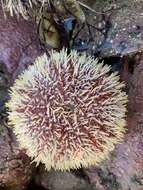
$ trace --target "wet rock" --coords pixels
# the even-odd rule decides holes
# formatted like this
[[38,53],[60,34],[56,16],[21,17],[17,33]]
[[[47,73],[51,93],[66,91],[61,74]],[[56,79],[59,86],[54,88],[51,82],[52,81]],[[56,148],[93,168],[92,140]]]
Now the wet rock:
[[32,173],[32,167],[29,159],[24,152],[24,151],[19,149],[16,139],[12,131],[7,124],[7,115],[5,105],[5,103],[8,99],[8,90],[10,86],[18,74],[24,70],[28,65],[32,64],[36,57],[41,54],[43,50],[41,48],[37,34],[36,25],[33,21],[26,21],[20,18],[18,19],[13,17],[9,17],[9,16],[5,19],[1,10],[0,11],[0,189],[8,189],[17,190],[26,189],[31,179]]
[[0,59],[0,63],[5,65],[7,69],[9,74],[11,74],[12,78],[15,79],[18,74],[30,64],[34,61],[36,57],[40,55],[42,52],[37,32],[37,28],[36,24],[32,20],[30,21],[23,20],[22,18],[18,18],[7,16],[7,19],[4,18],[2,10],[0,8]]
[[135,130],[139,129],[138,130],[142,129],[143,123],[143,53],[138,53],[133,56],[130,57],[132,58],[126,57],[125,57],[123,66],[120,73],[121,73],[121,77],[124,82],[125,80],[126,85],[126,89],[128,94],[128,118],[127,116],[128,123],[127,127],[130,129]]
[[0,122],[0,189],[19,190],[26,189],[27,186],[31,178],[32,169],[29,158],[20,150],[19,149],[15,139],[15,137],[11,130],[4,123]]
[[[90,169],[84,170],[89,178],[91,183],[92,183],[96,186],[97,190],[135,190],[139,190],[143,189],[143,180],[142,182],[143,176],[143,92],[142,94],[143,88],[143,52],[133,57],[131,63],[129,58],[124,60],[126,62],[123,69],[121,72],[122,79],[126,82],[126,88],[127,88],[129,103],[128,101],[127,126],[126,134],[122,143],[116,146],[115,150],[110,155],[109,159],[101,163],[99,167],[91,167]],[[132,63],[134,65],[129,65]]]
[[[129,1],[116,0],[118,1],[110,0],[103,1],[99,0],[93,1],[83,0],[83,2],[92,8],[88,9],[85,8],[87,23],[81,30],[78,28],[79,33],[74,40],[74,44],[80,39],[87,41],[88,47],[88,52],[95,55],[95,56],[99,55],[105,57],[109,56],[118,55],[122,56],[128,54],[132,52],[142,51],[143,47],[143,26],[142,22],[143,18],[143,14],[142,10],[143,6],[143,2],[139,0],[140,1],[136,1],[128,0]],[[90,10],[93,9],[94,11]]]
[[134,60],[134,70],[132,76],[131,75],[129,86],[130,84],[129,97],[129,102],[130,100],[129,105],[130,111],[134,112],[135,116],[137,114],[143,114],[143,53],[140,53],[142,54],[136,55],[136,59],[137,57],[138,56],[139,56],[137,60]]
[[4,64],[2,63],[0,63],[0,120],[5,111],[5,103],[8,99],[8,88],[10,84],[10,81],[9,81],[11,77],[10,76],[8,73],[6,68]]
[[95,188],[94,188],[84,179],[75,175],[74,173],[70,172],[51,171],[47,172],[45,171],[44,167],[39,167],[37,174],[37,176],[35,178],[35,182],[37,185],[38,186],[42,187],[48,190],[87,190],[85,189],[91,190],[95,190]]
[[143,189],[142,177],[143,179],[143,130],[142,133],[138,132],[132,132],[127,135],[126,136],[123,143],[117,146],[115,151],[111,154],[111,156],[108,161],[103,162],[100,167],[92,167],[92,168],[85,171],[87,174],[89,178],[91,183],[95,184],[97,189],[100,190],[129,190],[127,189],[133,190],[137,190],[142,187]]
[[[7,121],[6,117],[7,117],[5,105],[5,103],[8,99],[8,90],[12,80],[13,73],[10,72],[13,71],[17,71],[13,69],[13,70],[10,71],[7,64],[8,62],[2,62],[4,61],[0,56],[1,61],[0,62],[0,189],[8,189],[17,190],[26,189],[27,186],[31,178],[31,173],[32,169],[30,165],[30,161],[24,153],[20,150],[19,149],[14,135],[11,130],[11,129],[8,128]],[[0,47],[2,47],[2,45],[0,42]],[[0,37],[1,39],[1,34]]]
[[[37,169],[37,173],[35,176],[35,182],[37,186],[42,187],[48,190],[77,190],[130,190],[143,190],[143,138],[143,72],[142,55],[136,57],[134,68],[131,72],[128,62],[123,65],[122,78],[127,82],[127,89],[129,96],[128,112],[127,125],[128,130],[126,135],[122,144],[118,145],[108,160],[104,162],[98,167],[93,167],[90,169],[85,169],[84,171],[89,178],[90,184],[84,179],[77,176],[71,172],[54,172],[56,171],[47,172],[42,168]],[[124,55],[133,51],[137,51],[142,49],[142,20],[143,16],[142,11],[141,1],[122,1],[120,0],[116,1],[116,5],[112,8],[108,2],[108,0],[101,3],[98,1],[89,1],[92,8],[93,8],[99,13],[95,14],[89,11],[89,18],[88,20],[90,28],[85,26],[82,35],[80,32],[80,43],[74,43],[82,46],[81,48],[95,55],[108,56],[117,54]],[[36,57],[42,53],[36,31],[36,26],[33,21],[26,21],[10,17],[4,20],[1,10],[0,12],[0,84],[0,110],[2,114],[4,107],[4,103],[7,99],[7,90],[11,81],[15,79],[18,74],[30,64],[31,64]],[[0,125],[0,189],[25,189],[30,181],[32,169],[29,160],[25,154],[19,149],[12,132],[3,122]],[[102,14],[103,11],[107,13]]]

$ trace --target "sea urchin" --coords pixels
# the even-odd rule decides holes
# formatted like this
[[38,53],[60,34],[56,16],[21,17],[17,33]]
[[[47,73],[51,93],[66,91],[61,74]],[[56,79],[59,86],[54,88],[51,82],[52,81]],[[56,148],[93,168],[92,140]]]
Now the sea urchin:
[[120,142],[123,137],[124,131],[127,96],[123,90],[124,84],[120,82],[117,73],[109,73],[110,67],[102,63],[98,63],[98,61],[84,54],[80,55],[75,51],[73,51],[68,55],[65,49],[60,52],[52,52],[48,58],[45,54],[37,59],[36,62],[20,75],[11,88],[10,95],[10,99],[6,106],[9,108],[9,121],[13,126],[14,131],[16,135],[21,148],[26,149],[28,155],[38,164],[41,162],[45,164],[47,170],[54,168],[54,169],[67,170],[74,168],[87,167],[93,164],[97,164],[108,157],[109,152],[113,150],[116,143]]

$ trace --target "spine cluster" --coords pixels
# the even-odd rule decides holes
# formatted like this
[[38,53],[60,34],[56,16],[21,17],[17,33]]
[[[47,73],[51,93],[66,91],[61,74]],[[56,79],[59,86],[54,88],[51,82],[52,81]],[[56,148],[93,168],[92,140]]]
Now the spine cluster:
[[23,73],[18,78],[11,89],[10,96],[11,98],[7,105],[9,109],[9,120],[13,128],[21,147],[26,149],[29,156],[38,164],[43,162],[48,170],[52,168],[63,170],[68,170],[72,168],[78,168],[82,166],[87,167],[94,164],[98,164],[103,160],[107,158],[109,153],[114,149],[114,145],[122,140],[124,132],[126,107],[127,98],[126,94],[123,90],[124,84],[119,81],[119,77],[116,72],[109,75],[110,67],[102,63],[98,63],[98,61],[84,54],[80,56],[76,51],[72,51],[68,56],[66,50],[62,50],[60,53],[56,52],[51,53],[50,58],[45,55],[38,58],[35,63],[31,66]]

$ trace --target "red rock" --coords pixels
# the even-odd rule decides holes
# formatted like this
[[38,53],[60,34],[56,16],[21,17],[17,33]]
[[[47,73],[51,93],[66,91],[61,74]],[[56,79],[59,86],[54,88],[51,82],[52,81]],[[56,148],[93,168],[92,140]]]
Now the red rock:
[[90,186],[87,181],[79,177],[78,177],[71,172],[65,172],[50,170],[52,171],[47,172],[44,167],[43,168],[42,165],[38,168],[38,171],[36,175],[34,176],[36,185],[45,189],[50,190],[75,190],[73,189],[81,190],[88,189],[90,190]]
[[121,74],[123,80],[125,80],[128,93],[128,97],[129,101],[128,103],[127,124],[127,130],[124,139],[122,143],[116,146],[115,150],[113,152],[110,156],[109,159],[103,162],[97,167],[91,167],[90,169],[84,170],[89,178],[91,183],[92,183],[96,186],[97,190],[108,190],[106,189],[115,190],[143,190],[143,132],[143,63],[142,65],[143,59],[143,53],[138,55],[137,54],[138,58],[135,57],[134,65],[132,65],[134,71],[130,72],[129,67],[132,66],[127,63]]
[[29,158],[25,155],[23,151],[19,149],[17,144],[16,139],[11,129],[6,126],[8,125],[3,123],[2,119],[3,115],[2,116],[3,108],[4,104],[7,99],[7,87],[11,84],[18,74],[34,61],[36,57],[40,55],[42,52],[39,41],[36,28],[36,24],[32,21],[26,21],[20,18],[18,19],[8,16],[7,19],[4,19],[2,11],[0,9],[0,80],[0,124],[0,189],[8,189],[17,190],[26,189],[28,184],[31,179],[32,167]]
[[18,145],[16,142],[15,136],[14,135],[11,130],[1,123],[0,126],[0,189],[2,188],[6,189],[17,190],[26,189],[28,184],[29,183],[31,179],[32,169],[29,158],[20,150],[19,151]]
[[37,27],[35,23],[36,22],[23,20],[22,18],[16,19],[18,18],[8,16],[7,19],[4,18],[3,13],[0,9],[0,58],[0,62],[6,65],[8,72],[12,75],[13,79],[17,76],[18,72],[19,73],[35,60],[35,58],[41,54],[42,53],[37,32]]

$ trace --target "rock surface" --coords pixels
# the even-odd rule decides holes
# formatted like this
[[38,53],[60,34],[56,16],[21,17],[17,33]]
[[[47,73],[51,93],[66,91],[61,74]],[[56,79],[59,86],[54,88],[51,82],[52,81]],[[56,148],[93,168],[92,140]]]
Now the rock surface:
[[134,190],[138,190],[143,187],[143,180],[142,182],[143,176],[143,137],[143,130],[141,134],[141,132],[131,132],[127,135],[126,136],[123,143],[122,144],[117,146],[116,150],[111,154],[111,156],[108,161],[105,162],[101,164],[101,167],[93,167],[90,169],[86,170],[88,177],[89,175],[90,181],[91,183],[95,184],[98,190],[102,189],[105,190],[115,190],[113,189],[120,190],[129,190],[127,189]]
[[[143,0],[129,0],[125,1],[121,0],[104,0],[106,1],[100,0],[82,0],[82,2],[89,6],[91,9],[85,9],[87,21],[86,25],[81,29],[78,28],[79,33],[77,37],[76,45],[74,47],[78,49],[85,50],[92,54],[99,55],[106,57],[116,55],[122,56],[130,53],[139,51],[143,49],[143,22],[142,24],[143,16]],[[82,40],[82,44],[77,42],[79,39]]]
[[[137,54],[134,58],[134,68],[131,74],[129,69],[131,65],[128,65],[128,69],[125,69],[121,76],[128,76],[123,78],[126,78],[126,82],[128,91],[129,99],[128,107],[127,124],[127,129],[126,134],[122,143],[116,146],[115,150],[112,153],[108,160],[104,162],[98,167],[91,167],[91,169],[84,170],[89,178],[91,183],[96,186],[97,190],[129,190],[127,189],[134,190],[143,190],[143,92],[143,63],[142,65],[143,57],[143,53],[140,54]],[[130,63],[125,63],[128,64]]]
[[45,167],[39,167],[37,174],[35,178],[35,182],[37,185],[49,190],[74,190],[72,189],[79,190],[87,190],[85,189],[91,190],[92,188],[92,186],[85,180],[71,172],[67,172],[53,171],[46,172],[44,168]]
[[7,118],[5,103],[8,99],[8,90],[10,86],[18,74],[30,64],[32,63],[37,56],[41,54],[42,50],[41,50],[36,31],[36,25],[31,21],[28,22],[20,19],[16,20],[15,18],[9,17],[5,20],[2,12],[0,9],[0,189],[8,189],[17,190],[26,189],[31,179],[32,169],[29,158],[25,155],[23,151],[19,150],[17,142],[12,130],[8,128],[6,116]]
[[12,75],[12,78],[15,79],[18,74],[30,64],[32,64],[36,57],[42,53],[42,52],[37,33],[37,28],[36,24],[32,21],[27,21],[20,18],[13,17],[7,16],[7,19],[4,18],[2,10],[0,10],[0,63],[4,64],[6,66],[8,73]]
[[8,128],[4,123],[0,122],[0,189],[6,189],[17,190],[26,189],[27,186],[30,181],[31,177],[32,168],[30,164],[30,161],[26,155],[20,150],[19,149],[15,139],[15,137],[11,130],[11,129]]
[[[5,21],[1,10],[0,12],[0,189],[17,190],[26,189],[33,176],[31,187],[35,186],[49,190],[130,190],[143,190],[143,106],[143,53],[137,53],[130,61],[126,58],[122,60],[124,63],[121,69],[121,74],[122,78],[127,84],[126,89],[129,96],[127,123],[127,131],[124,140],[121,144],[117,145],[115,150],[111,155],[109,159],[104,162],[98,167],[92,167],[89,169],[85,169],[82,171],[87,178],[77,175],[73,172],[55,172],[53,171],[47,172],[40,166],[34,174],[28,157],[19,149],[14,135],[7,125],[6,116],[6,110],[4,105],[8,98],[8,92],[9,87],[18,74],[30,64],[32,63],[36,57],[42,53],[36,30],[36,25],[31,21],[26,21],[10,17],[8,17]],[[142,31],[143,26],[142,23],[143,15],[142,11],[143,3],[142,1],[134,1],[130,0],[126,1],[117,0],[114,6],[111,8],[109,1],[96,1],[88,1],[90,6],[96,10],[94,22],[90,22],[94,14],[89,11],[89,17],[88,21],[92,26],[95,22],[95,27],[91,26],[90,27],[92,35],[86,26],[83,31],[79,36],[85,40],[91,38],[89,44],[84,43],[83,49],[95,55],[98,53],[103,56],[115,55],[116,54],[124,55],[133,51],[141,50],[143,46],[142,40],[143,36]],[[107,11],[106,14],[101,14],[102,11]]]

